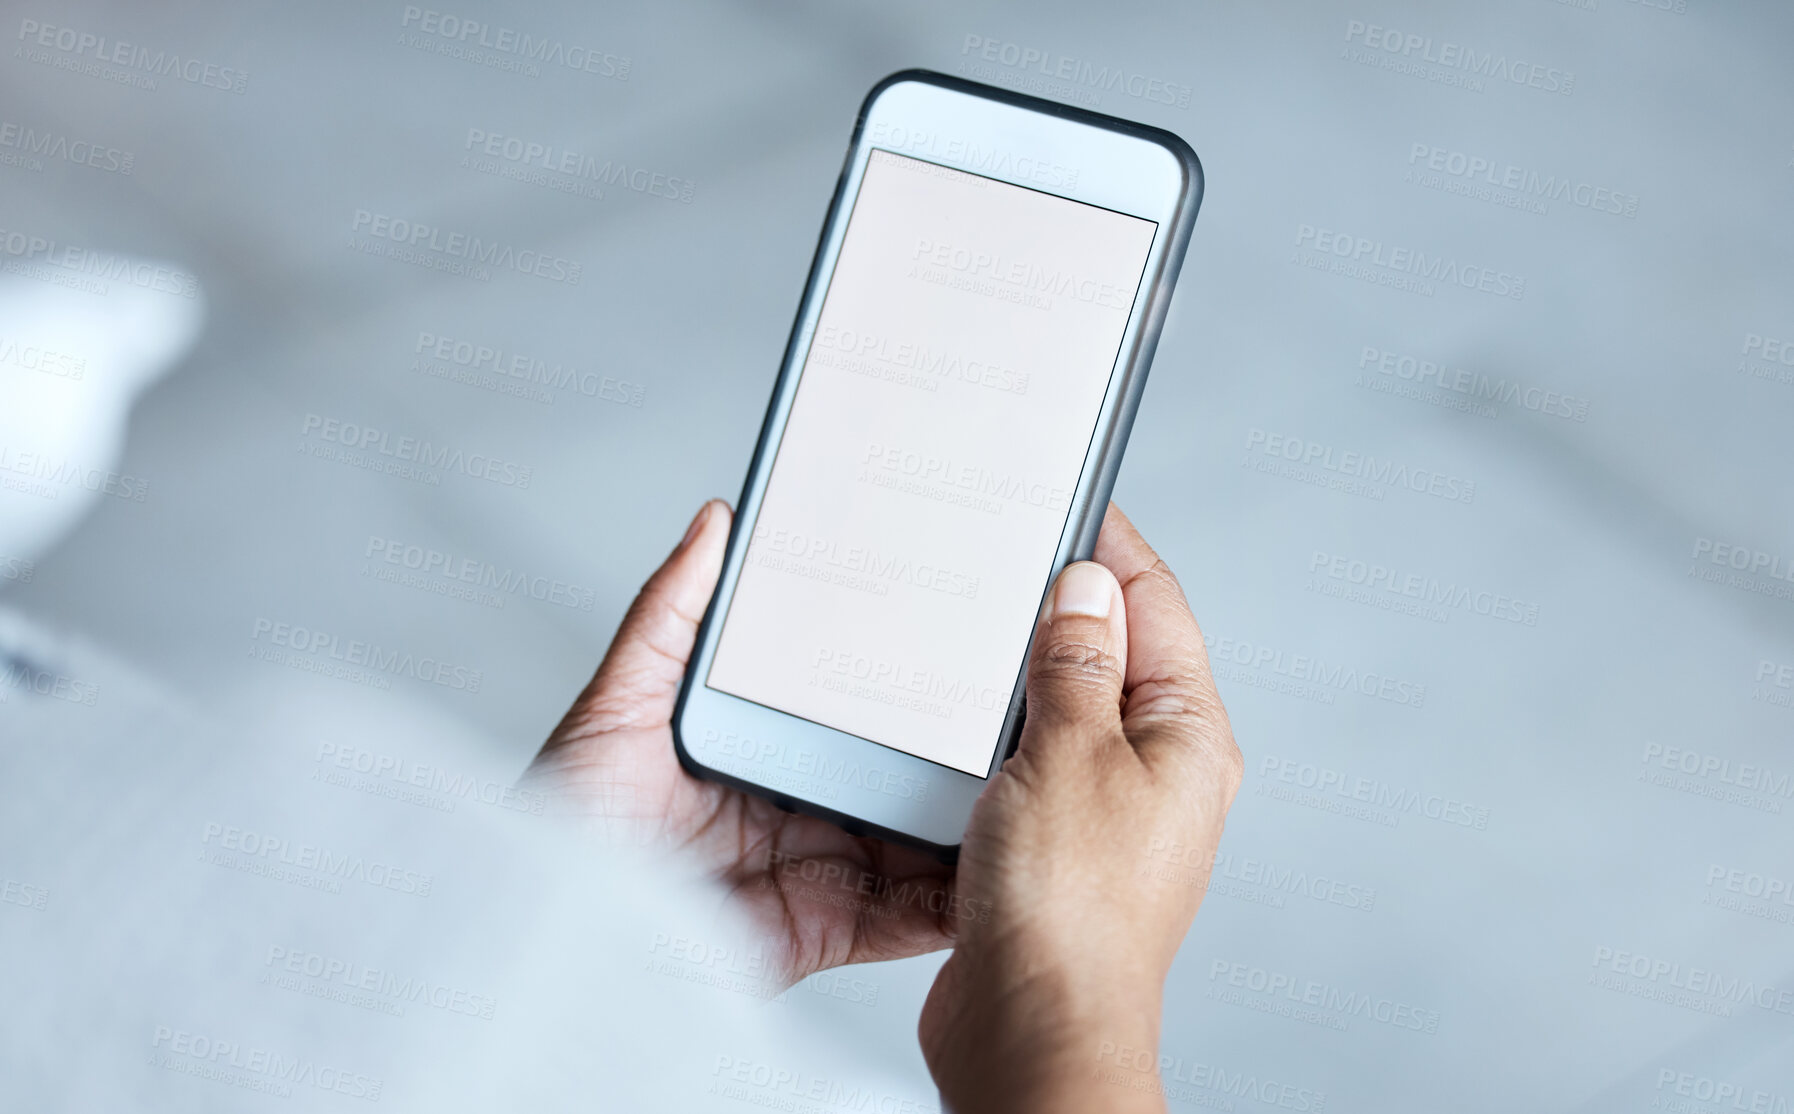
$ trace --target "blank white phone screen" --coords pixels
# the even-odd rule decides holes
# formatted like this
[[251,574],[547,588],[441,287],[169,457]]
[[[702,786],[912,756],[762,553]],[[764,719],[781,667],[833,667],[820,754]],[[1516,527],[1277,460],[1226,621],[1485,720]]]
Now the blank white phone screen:
[[868,162],[826,293],[706,684],[715,689],[980,777],[987,775],[1157,227],[1153,221],[876,149]]

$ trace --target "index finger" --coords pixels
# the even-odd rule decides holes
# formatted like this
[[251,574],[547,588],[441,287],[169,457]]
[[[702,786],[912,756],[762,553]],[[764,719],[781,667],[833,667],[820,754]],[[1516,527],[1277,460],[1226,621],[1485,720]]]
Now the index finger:
[[1142,753],[1175,739],[1187,746],[1197,734],[1231,740],[1225,716],[1210,670],[1202,635],[1175,575],[1117,506],[1109,504],[1095,549],[1095,559],[1113,572],[1121,585],[1129,627],[1124,689],[1123,728]]

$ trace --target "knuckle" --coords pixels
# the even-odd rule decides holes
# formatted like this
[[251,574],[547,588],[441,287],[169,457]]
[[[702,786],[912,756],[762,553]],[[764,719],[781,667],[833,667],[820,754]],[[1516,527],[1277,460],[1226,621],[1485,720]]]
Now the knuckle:
[[1234,737],[1226,712],[1217,698],[1213,703],[1212,713],[1204,719],[1206,727],[1203,737],[1211,764],[1228,787],[1230,799],[1243,781],[1245,766],[1244,756]]
[[1166,751],[1165,761],[1188,800],[1205,808],[1217,803],[1224,813],[1231,805],[1243,783],[1246,770],[1245,758],[1235,739],[1225,709],[1216,695],[1198,692],[1178,695],[1175,710],[1159,706],[1151,717],[1153,731],[1161,731],[1177,744]]
[[1050,643],[1043,648],[1038,660],[1042,672],[1054,675],[1075,675],[1104,680],[1113,679],[1118,681],[1122,675],[1121,661],[1117,656],[1094,644],[1074,640]]
[[1162,557],[1155,556],[1153,563],[1129,578],[1127,587],[1137,585],[1148,588],[1154,595],[1166,597],[1184,603],[1186,598],[1180,583],[1174,572]]
[[1207,722],[1225,715],[1206,671],[1191,670],[1168,670],[1140,681],[1128,697],[1129,713],[1156,718],[1187,718]]
[[1219,761],[1220,773],[1230,801],[1235,795],[1243,782],[1245,771],[1245,763],[1243,752],[1229,734],[1220,748]]
[[1205,730],[1199,735],[1197,745],[1191,753],[1194,778],[1198,793],[1218,795],[1223,811],[1230,806],[1243,782],[1246,769],[1243,753],[1223,721],[1218,730]]
[[1145,574],[1164,587],[1174,592],[1181,597],[1183,593],[1180,582],[1168,563],[1161,557],[1157,557],[1154,562],[1147,570]]

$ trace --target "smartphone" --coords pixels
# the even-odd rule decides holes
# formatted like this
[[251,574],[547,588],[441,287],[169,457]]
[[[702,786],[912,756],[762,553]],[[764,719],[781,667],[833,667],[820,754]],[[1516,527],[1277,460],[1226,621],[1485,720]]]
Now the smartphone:
[[975,800],[1012,750],[1024,716],[1025,666],[1043,596],[1064,565],[1091,555],[1202,194],[1201,164],[1186,142],[1159,129],[932,72],[911,69],[881,80],[863,102],[737,508],[723,569],[684,678],[672,726],[683,767],[859,833],[910,843],[953,862]]

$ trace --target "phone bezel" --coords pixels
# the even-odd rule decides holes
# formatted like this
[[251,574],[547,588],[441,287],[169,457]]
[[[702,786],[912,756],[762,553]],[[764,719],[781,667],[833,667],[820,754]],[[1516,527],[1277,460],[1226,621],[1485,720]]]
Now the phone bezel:
[[687,772],[768,798],[784,809],[825,818],[852,832],[919,846],[946,861],[954,861],[974,801],[1014,748],[1023,716],[1024,657],[988,774],[976,776],[708,687],[705,682],[770,472],[866,161],[874,147],[1155,220],[1159,225],[1043,592],[1064,565],[1091,555],[1203,191],[1202,165],[1187,144],[1171,132],[930,71],[905,69],[875,84],[860,108],[734,517],[719,585],[699,628],[673,717],[674,749]]

